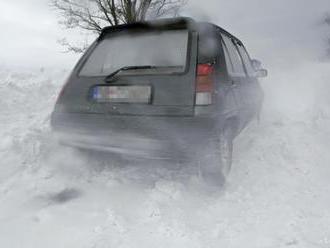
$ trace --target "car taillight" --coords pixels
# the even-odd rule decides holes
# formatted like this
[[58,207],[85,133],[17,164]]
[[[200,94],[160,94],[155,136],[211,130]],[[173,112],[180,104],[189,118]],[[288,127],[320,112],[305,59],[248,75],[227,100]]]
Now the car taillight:
[[198,64],[197,70],[196,93],[196,100],[195,104],[199,106],[204,106],[213,104],[212,103],[212,96],[214,88],[213,75],[214,69],[212,64]]

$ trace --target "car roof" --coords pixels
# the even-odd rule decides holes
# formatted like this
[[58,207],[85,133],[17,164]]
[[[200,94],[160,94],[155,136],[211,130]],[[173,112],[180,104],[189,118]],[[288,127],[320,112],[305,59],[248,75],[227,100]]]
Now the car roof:
[[207,28],[211,28],[218,31],[239,42],[242,43],[238,38],[230,33],[226,30],[220,27],[219,26],[212,23],[206,22],[198,22],[198,27],[199,25],[200,29]]

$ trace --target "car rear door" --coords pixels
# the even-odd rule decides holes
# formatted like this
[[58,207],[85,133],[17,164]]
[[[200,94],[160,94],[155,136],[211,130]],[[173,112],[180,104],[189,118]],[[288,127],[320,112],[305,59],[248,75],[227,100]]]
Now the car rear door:
[[238,114],[240,119],[240,123],[241,127],[243,126],[246,121],[247,117],[246,109],[244,105],[244,102],[242,98],[242,92],[243,92],[242,88],[246,80],[246,73],[239,53],[235,45],[235,40],[231,37],[226,34],[222,34],[223,47],[225,52],[226,60],[228,75],[230,82],[231,88],[235,98],[237,109]]
[[263,100],[263,92],[259,83],[258,79],[257,79],[255,70],[252,65],[250,57],[244,45],[240,42],[236,42],[236,46],[243,61],[246,73],[246,79],[242,83],[240,87],[241,93],[241,97],[243,105],[244,110],[248,118],[250,119],[260,114],[262,104]]

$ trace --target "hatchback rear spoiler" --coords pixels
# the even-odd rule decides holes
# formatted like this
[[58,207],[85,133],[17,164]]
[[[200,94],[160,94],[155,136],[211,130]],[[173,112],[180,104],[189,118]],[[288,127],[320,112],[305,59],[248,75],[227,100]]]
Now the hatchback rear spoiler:
[[170,18],[162,19],[151,21],[131,23],[129,24],[123,24],[114,26],[110,26],[103,28],[99,37],[99,40],[103,40],[104,36],[110,33],[130,30],[130,31],[153,30],[165,30],[172,29],[170,30],[181,29],[188,29],[193,31],[197,31],[197,23],[191,18],[182,17],[180,18]]

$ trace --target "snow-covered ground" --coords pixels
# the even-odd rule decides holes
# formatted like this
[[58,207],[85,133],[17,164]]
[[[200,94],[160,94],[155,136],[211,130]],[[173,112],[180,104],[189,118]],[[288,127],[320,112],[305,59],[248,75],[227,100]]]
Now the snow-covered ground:
[[0,247],[9,248],[59,248],[84,248],[185,247],[268,248],[291,247],[307,248],[314,247],[330,248],[330,140],[329,89],[325,86],[330,77],[330,64],[307,65],[286,75],[274,72],[270,79],[263,81],[266,94],[265,108],[260,123],[253,123],[235,142],[235,160],[228,184],[219,191],[207,188],[189,168],[180,168],[151,162],[147,164],[128,164],[121,166],[103,161],[93,161],[69,149],[61,148],[52,141],[49,125],[49,116],[61,86],[68,72],[56,70],[24,70],[0,68]]

